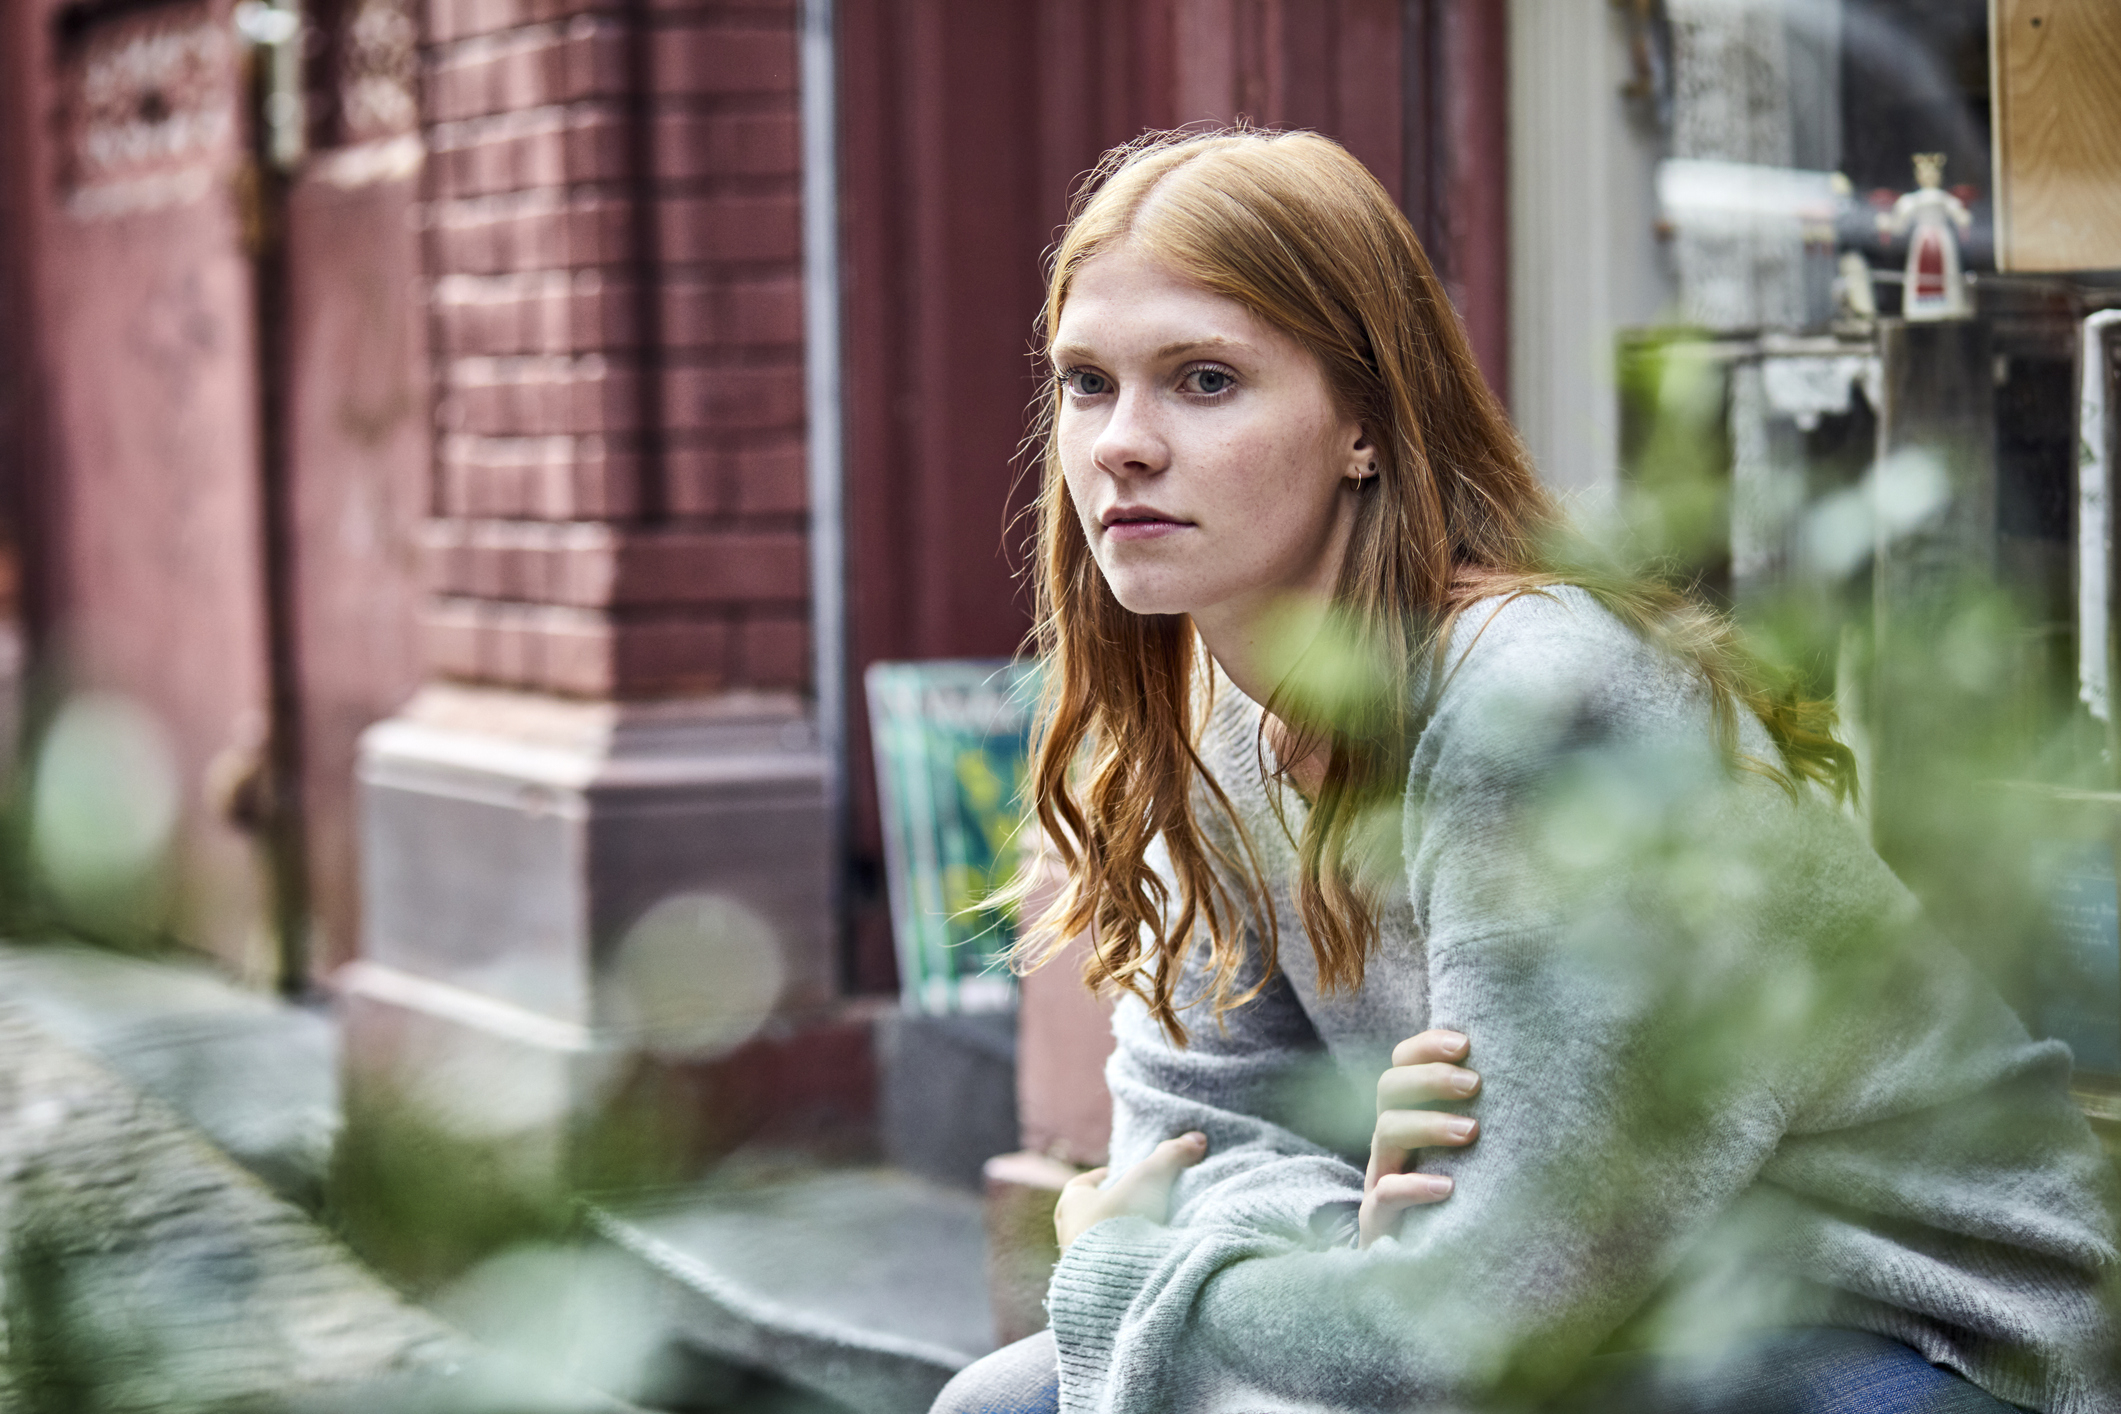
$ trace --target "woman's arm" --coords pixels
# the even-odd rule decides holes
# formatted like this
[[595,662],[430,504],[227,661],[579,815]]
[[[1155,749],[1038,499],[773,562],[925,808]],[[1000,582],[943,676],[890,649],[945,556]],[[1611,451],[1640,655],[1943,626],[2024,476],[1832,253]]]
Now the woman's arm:
[[[1687,1050],[1662,1036],[1647,990],[1615,985],[1587,994],[1557,939],[1532,935],[1466,939],[1471,958],[1436,993],[1439,1012],[1480,1033],[1487,1137],[1460,1155],[1433,1155],[1430,1167],[1457,1180],[1451,1202],[1406,1214],[1403,1235],[1358,1251],[1328,1248],[1199,1206],[1189,1227],[1165,1229],[1127,1218],[1092,1229],[1063,1257],[1050,1298],[1068,1409],[1169,1410],[1208,1390],[1237,1399],[1385,1409],[1482,1397],[1498,1384],[1542,1384],[1586,1354],[1647,1297],[1689,1243],[1748,1183],[1778,1134],[1772,1097],[1735,1089],[1696,1106],[1661,1104],[1659,1074]],[[1479,1005],[1477,995],[1498,989],[1531,991],[1538,1000],[1508,1009]],[[1639,1092],[1637,1106],[1614,1104],[1620,1089]]]
[[[1430,1030],[1400,1042],[1378,1084],[1378,1112],[1359,1212],[1360,1246],[1396,1232],[1400,1214],[1408,1208],[1443,1201],[1454,1186],[1448,1177],[1413,1171],[1411,1157],[1423,1149],[1465,1146],[1478,1136],[1477,1120],[1436,1106],[1460,1105],[1479,1089],[1478,1074],[1454,1062],[1466,1057],[1469,1039],[1452,1031]],[[1137,1216],[1161,1224],[1169,1221],[1172,1189],[1180,1176],[1207,1155],[1207,1135],[1195,1130],[1157,1144],[1147,1156],[1113,1177],[1110,1166],[1096,1168],[1069,1181],[1055,1207],[1057,1246],[1064,1251],[1081,1233],[1112,1217]],[[1247,1181],[1276,1177],[1271,1161],[1246,1170]],[[1198,1194],[1194,1202],[1215,1201],[1206,1194]]]

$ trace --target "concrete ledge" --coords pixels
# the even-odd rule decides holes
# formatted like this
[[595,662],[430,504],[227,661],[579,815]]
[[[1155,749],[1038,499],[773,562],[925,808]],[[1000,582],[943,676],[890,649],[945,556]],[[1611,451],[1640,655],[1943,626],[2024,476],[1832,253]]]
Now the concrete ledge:
[[712,1355],[758,1368],[866,1414],[923,1414],[953,1373],[996,1345],[986,1298],[979,1200],[889,1169],[838,1170],[753,1188],[707,1189],[589,1206],[592,1227],[610,1243],[633,1256],[665,1284],[674,1334]]

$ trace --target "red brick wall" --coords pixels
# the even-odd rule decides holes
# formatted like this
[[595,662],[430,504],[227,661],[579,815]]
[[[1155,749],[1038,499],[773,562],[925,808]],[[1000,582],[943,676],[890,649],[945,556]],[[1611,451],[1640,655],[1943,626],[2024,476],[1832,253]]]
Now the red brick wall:
[[427,236],[438,372],[436,517],[422,540],[430,603],[423,631],[430,667],[447,676],[595,696],[803,685],[809,678],[794,4],[685,2],[603,8],[576,0],[429,0],[426,117],[430,149]]

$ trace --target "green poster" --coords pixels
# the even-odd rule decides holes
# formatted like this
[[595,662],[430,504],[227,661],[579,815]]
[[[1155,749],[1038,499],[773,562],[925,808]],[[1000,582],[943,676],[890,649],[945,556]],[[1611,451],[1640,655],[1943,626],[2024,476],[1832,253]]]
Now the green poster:
[[864,675],[878,777],[893,930],[905,1003],[930,1013],[999,1009],[1014,1004],[1015,986],[1002,961],[1015,938],[1013,920],[986,900],[1014,877],[1018,865],[1028,744],[1038,688],[1037,664],[1028,661],[960,660],[873,664]]

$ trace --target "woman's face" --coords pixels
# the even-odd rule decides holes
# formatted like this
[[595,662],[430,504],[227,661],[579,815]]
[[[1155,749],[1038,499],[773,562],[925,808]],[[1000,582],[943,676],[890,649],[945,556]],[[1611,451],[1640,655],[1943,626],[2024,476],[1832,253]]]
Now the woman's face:
[[1136,613],[1189,614],[1204,631],[1258,625],[1287,595],[1331,592],[1353,521],[1356,482],[1376,459],[1361,427],[1337,409],[1318,361],[1296,341],[1237,302],[1188,283],[1167,267],[1122,245],[1086,261],[1076,274],[1050,351],[1061,382],[1056,430],[1065,482],[1097,564],[1121,605]]

